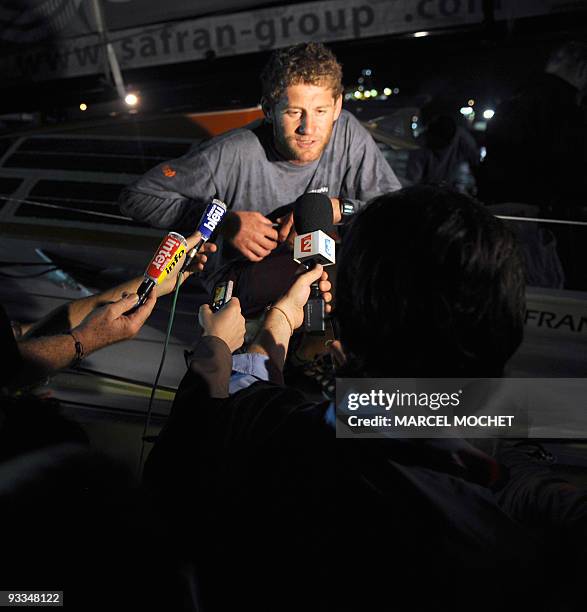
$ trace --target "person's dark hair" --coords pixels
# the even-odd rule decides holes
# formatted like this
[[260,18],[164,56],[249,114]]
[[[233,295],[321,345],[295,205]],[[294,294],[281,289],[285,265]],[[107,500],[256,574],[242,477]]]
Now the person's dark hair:
[[303,84],[326,86],[332,89],[333,97],[336,98],[343,93],[342,78],[342,69],[334,54],[326,47],[320,43],[311,42],[299,44],[273,52],[261,75],[263,100],[272,105],[278,102],[287,87],[292,85]]
[[338,266],[336,311],[343,345],[350,356],[356,374],[370,377],[411,376],[439,377],[450,376],[472,376],[497,377],[522,340],[525,284],[522,258],[512,231],[480,204],[467,196],[446,189],[427,186],[415,186],[376,198],[355,216],[343,240]]

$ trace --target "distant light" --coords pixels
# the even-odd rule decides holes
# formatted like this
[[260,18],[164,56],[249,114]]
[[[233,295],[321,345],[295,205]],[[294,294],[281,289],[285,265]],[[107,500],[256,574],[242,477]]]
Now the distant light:
[[346,93],[345,96],[345,100],[348,100],[352,98],[353,96],[352,94],[348,93]]
[[363,69],[362,72],[363,75],[367,76],[371,76],[372,73],[371,69]]
[[416,122],[412,122],[411,125],[412,130],[418,129],[417,128],[418,126]]
[[361,76],[358,80],[359,83],[363,83],[364,82],[364,78],[362,77]]
[[460,113],[465,116],[468,116],[474,113],[473,109],[469,106],[465,106],[460,108]]
[[486,109],[483,113],[483,118],[484,118],[488,120],[492,118],[494,116],[495,112],[493,109]]
[[383,93],[388,96],[392,94],[392,89],[387,87],[385,89],[384,87]]
[[362,96],[361,92],[357,90],[357,91],[354,92],[354,97],[356,98],[360,98]]
[[370,93],[372,97],[376,97],[378,95],[378,91],[376,89],[372,89],[371,88]]
[[395,94],[399,94],[399,90],[400,92],[399,87],[398,89],[397,87],[393,89],[393,93]]
[[473,99],[469,99],[468,101],[468,105],[471,106],[473,106],[475,104],[475,100]]
[[416,122],[418,121],[418,117],[417,115],[413,115],[412,118],[412,122]]
[[412,35],[416,38],[421,37],[425,37],[429,35],[429,32],[427,31],[419,31],[417,32],[416,32]]
[[371,96],[371,92],[369,91],[365,91],[364,93],[364,97],[367,98],[369,98]]
[[358,90],[362,92],[364,90],[364,86],[360,85],[358,88]]
[[485,146],[482,146],[480,149],[480,159],[482,162],[485,158],[487,153],[487,150]]
[[130,93],[126,95],[125,99],[125,103],[129,106],[133,106],[137,105],[139,100],[136,94],[132,93]]
[[80,110],[82,111],[86,111],[88,107],[87,106],[85,103],[81,103],[79,106]]

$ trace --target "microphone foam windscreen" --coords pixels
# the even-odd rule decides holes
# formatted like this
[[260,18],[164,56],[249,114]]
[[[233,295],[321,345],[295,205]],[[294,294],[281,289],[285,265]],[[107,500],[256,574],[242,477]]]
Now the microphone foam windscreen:
[[327,195],[320,193],[305,193],[297,199],[293,207],[294,217],[294,224],[297,234],[309,233],[317,230],[321,230],[328,234],[333,231],[333,214],[331,200]]

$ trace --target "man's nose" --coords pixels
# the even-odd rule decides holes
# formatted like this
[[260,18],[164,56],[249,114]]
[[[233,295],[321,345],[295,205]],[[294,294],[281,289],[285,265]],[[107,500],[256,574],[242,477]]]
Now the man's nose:
[[302,114],[302,116],[299,128],[301,134],[309,135],[313,133],[315,125],[313,118],[308,113]]

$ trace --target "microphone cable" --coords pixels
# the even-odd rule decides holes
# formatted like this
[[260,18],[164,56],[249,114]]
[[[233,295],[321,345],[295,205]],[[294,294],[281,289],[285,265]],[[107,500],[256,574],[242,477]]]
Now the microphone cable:
[[172,303],[169,316],[165,340],[161,358],[151,392],[148,407],[141,439],[141,449],[136,476],[139,483],[142,476],[143,463],[145,450],[145,445],[148,440],[147,434],[151,419],[153,404],[159,381],[165,361],[168,346],[174,321],[179,291],[181,284],[181,277],[184,267],[177,276],[176,285],[174,289]]
[[181,283],[182,274],[192,262],[201,249],[205,242],[209,240],[226,213],[228,208],[224,202],[214,197],[203,212],[197,227],[201,237],[197,244],[188,252],[177,276],[172,305],[170,313],[164,347],[161,360],[153,386],[151,394],[142,437],[141,449],[137,471],[137,478],[139,482],[142,475],[143,462],[148,429],[150,422],[154,399],[158,383],[163,367],[175,315],[178,294]]
[[194,248],[190,250],[177,276],[173,296],[168,322],[164,345],[160,362],[151,392],[141,440],[141,450],[136,475],[139,482],[142,476],[143,463],[145,451],[145,444],[149,440],[147,434],[151,419],[154,399],[164,364],[175,316],[179,291],[182,283],[181,281],[183,272],[189,267],[205,242],[205,240],[200,240]]

